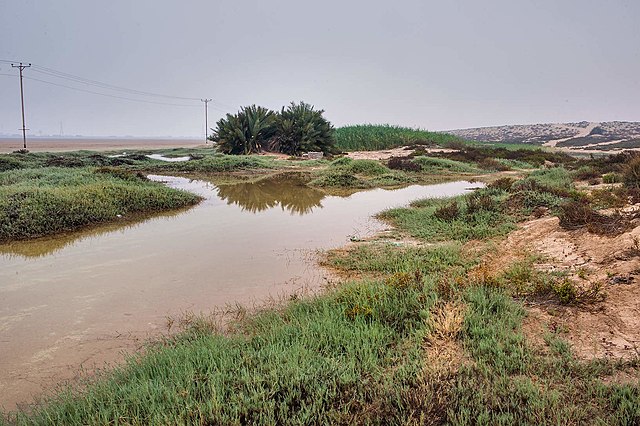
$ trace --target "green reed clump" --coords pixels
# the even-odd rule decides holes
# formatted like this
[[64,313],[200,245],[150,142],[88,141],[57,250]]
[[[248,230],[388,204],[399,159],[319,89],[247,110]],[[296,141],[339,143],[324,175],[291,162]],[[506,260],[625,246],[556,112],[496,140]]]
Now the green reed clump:
[[369,150],[382,150],[407,145],[422,144],[443,145],[452,142],[461,141],[458,137],[449,134],[391,125],[359,125],[347,126],[336,129],[335,134],[337,148],[346,151]]
[[0,173],[0,241],[5,241],[37,237],[64,231],[69,231],[93,224],[114,220],[135,213],[153,212],[183,207],[195,204],[199,201],[199,197],[193,194],[168,188],[159,183],[149,181],[143,176],[118,169],[109,169],[77,168],[73,169],[49,167],[49,168],[16,170]]

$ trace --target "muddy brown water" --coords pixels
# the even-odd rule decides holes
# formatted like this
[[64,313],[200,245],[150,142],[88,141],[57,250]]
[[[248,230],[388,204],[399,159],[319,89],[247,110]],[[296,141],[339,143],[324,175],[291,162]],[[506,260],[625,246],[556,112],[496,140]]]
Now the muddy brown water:
[[167,316],[178,317],[187,312],[206,312],[213,308],[238,303],[250,306],[272,297],[285,297],[306,288],[320,288],[328,277],[315,263],[314,252],[343,245],[352,237],[366,237],[386,227],[371,217],[376,212],[421,198],[462,194],[475,184],[457,182],[426,186],[411,186],[396,190],[379,189],[361,192],[345,197],[329,196],[289,179],[221,186],[185,178],[153,176],[170,186],[194,192],[206,197],[202,203],[186,211],[161,215],[138,223],[117,224],[50,238],[0,245],[0,406],[9,411],[33,402],[38,396],[84,371],[91,371],[122,359],[124,352],[138,349],[145,340],[165,332]]

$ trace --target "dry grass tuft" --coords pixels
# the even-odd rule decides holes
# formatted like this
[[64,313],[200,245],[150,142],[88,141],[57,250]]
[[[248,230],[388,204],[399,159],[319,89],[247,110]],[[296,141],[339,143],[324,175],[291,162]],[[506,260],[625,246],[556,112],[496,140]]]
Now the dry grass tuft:
[[429,333],[425,338],[425,343],[428,348],[438,350],[442,347],[444,343],[456,341],[462,329],[464,320],[464,315],[466,307],[462,302],[456,301],[448,301],[437,306],[433,309],[431,314],[427,320],[427,324],[429,329]]

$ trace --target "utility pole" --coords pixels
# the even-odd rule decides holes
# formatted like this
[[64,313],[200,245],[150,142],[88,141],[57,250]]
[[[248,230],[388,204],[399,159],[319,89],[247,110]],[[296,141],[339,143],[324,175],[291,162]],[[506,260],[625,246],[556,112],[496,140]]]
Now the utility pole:
[[20,87],[21,97],[22,119],[23,145],[24,149],[28,148],[27,147],[26,140],[26,133],[25,116],[24,107],[23,84],[23,70],[31,66],[30,62],[28,65],[24,65],[20,61],[19,65],[11,64],[12,68],[19,68],[20,76]]
[[202,102],[204,102],[205,108],[205,143],[208,143],[208,102],[212,101],[212,99],[201,99]]

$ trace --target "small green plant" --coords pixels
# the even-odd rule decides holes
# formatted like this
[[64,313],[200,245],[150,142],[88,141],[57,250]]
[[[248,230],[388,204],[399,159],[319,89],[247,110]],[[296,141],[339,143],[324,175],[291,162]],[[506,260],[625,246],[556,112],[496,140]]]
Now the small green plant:
[[583,280],[586,280],[587,278],[588,271],[584,268],[579,268],[576,275]]
[[578,292],[575,285],[572,281],[567,278],[565,278],[553,286],[553,290],[555,294],[558,298],[561,303],[566,305],[574,303],[576,301]]
[[618,183],[623,181],[622,175],[618,173],[607,173],[602,176],[603,182],[603,183],[607,184],[611,184]]

